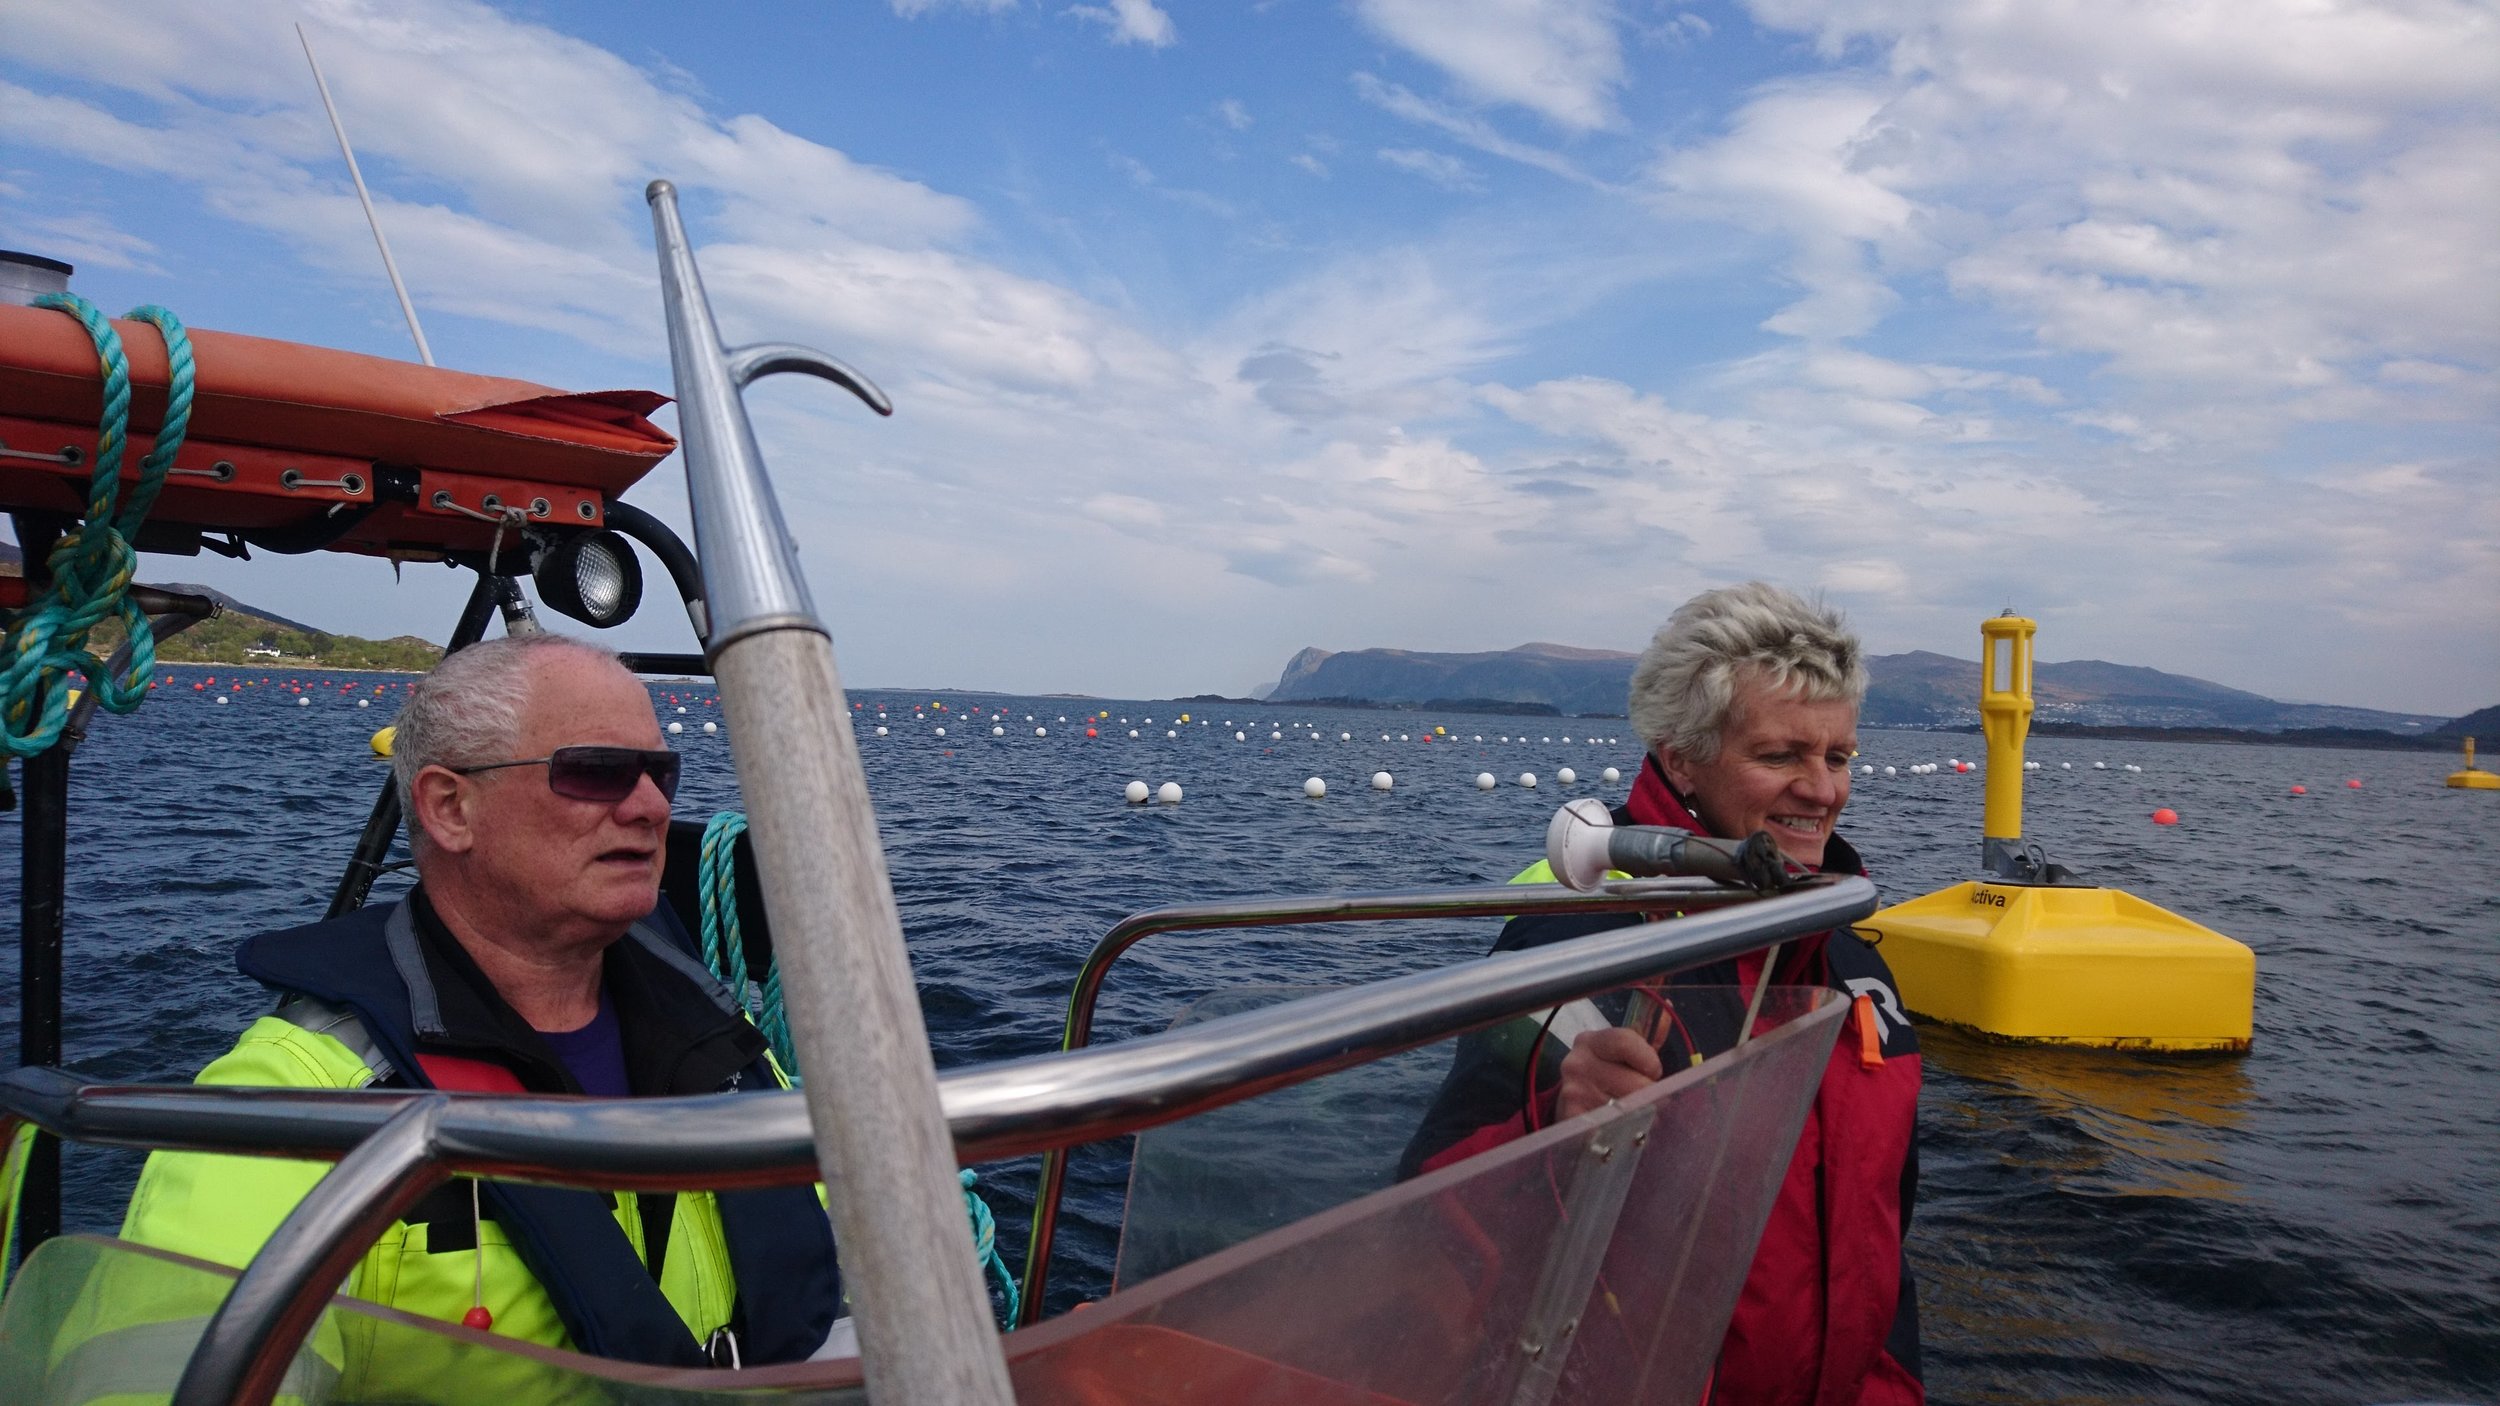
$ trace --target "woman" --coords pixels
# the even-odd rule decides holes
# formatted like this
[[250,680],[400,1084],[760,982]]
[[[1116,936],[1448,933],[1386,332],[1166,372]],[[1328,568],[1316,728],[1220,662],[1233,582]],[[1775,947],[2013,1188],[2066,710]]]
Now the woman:
[[[1771,1212],[1717,1361],[1710,1398],[1714,1406],[1911,1406],[1922,1401],[1914,1287],[1902,1248],[1917,1185],[1914,1131],[1921,1062],[1887,968],[1873,948],[1843,928],[1782,946],[1774,984],[1831,985],[1854,1001]],[[1685,604],[1657,634],[1633,671],[1628,713],[1649,754],[1616,823],[1667,826],[1733,839],[1767,830],[1793,865],[1814,871],[1863,873],[1857,854],[1834,829],[1848,798],[1858,710],[1868,684],[1860,645],[1836,612],[1760,582],[1706,592]],[[1494,1054],[1500,1042],[1470,1039],[1406,1155],[1404,1174],[1427,1171],[1633,1093],[1662,1076],[1661,1053],[1629,1028],[1610,1026],[1581,1033],[1543,1088]],[[1507,924],[1494,950],[1519,950],[1644,920],[1637,914],[1524,917]],[[1761,954],[1676,975],[1673,987],[1751,987],[1761,978]],[[1542,862],[1518,881],[1550,881]]]

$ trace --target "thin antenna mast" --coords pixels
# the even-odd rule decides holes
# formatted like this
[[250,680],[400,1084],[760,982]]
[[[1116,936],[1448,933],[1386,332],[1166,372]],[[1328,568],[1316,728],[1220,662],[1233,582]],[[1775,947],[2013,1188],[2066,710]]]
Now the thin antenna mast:
[[436,364],[406,288],[401,278],[348,139],[303,25],[299,21],[295,26],[317,86],[390,280],[423,363],[431,368]]

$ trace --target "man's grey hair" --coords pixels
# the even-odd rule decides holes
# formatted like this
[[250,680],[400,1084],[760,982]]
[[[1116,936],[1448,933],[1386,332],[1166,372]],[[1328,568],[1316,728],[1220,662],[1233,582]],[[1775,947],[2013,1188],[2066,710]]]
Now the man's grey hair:
[[395,723],[391,768],[413,853],[428,844],[414,807],[414,783],[419,772],[429,765],[458,766],[513,760],[529,692],[532,661],[548,650],[566,650],[616,663],[617,654],[599,645],[564,635],[540,633],[487,640],[449,654],[413,687]]
[[1697,763],[1715,760],[1735,702],[1740,677],[1751,675],[1776,693],[1788,693],[1810,702],[1862,702],[1869,683],[1861,644],[1839,613],[1818,599],[1810,601],[1780,587],[1757,581],[1705,592],[1685,603],[1657,633],[1633,669],[1627,712],[1634,729],[1652,749],[1662,744]]

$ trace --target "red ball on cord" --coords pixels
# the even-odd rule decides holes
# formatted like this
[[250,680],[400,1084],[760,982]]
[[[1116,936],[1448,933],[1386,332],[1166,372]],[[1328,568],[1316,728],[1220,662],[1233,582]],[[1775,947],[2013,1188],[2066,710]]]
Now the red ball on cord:
[[493,1321],[491,1311],[481,1304],[474,1306],[465,1312],[461,1321],[463,1326],[480,1331],[487,1331],[491,1329]]

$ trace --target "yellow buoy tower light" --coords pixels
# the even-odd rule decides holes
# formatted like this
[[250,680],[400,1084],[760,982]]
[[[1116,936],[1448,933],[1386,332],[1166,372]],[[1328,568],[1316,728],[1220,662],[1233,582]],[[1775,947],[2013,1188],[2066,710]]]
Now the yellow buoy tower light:
[[2446,785],[2451,788],[2500,790],[2500,774],[2478,768],[2475,763],[2475,738],[2468,736],[2463,739],[2464,768],[2447,776]]
[[1980,711],[1987,745],[1980,878],[1881,911],[1859,926],[1879,938],[1908,1009],[1920,1015],[2014,1042],[2174,1051],[2246,1051],[2253,1032],[2254,953],[2247,946],[2127,893],[2082,883],[2022,835],[2023,752],[2033,710],[2031,644],[2037,623],[2008,613],[1984,622]]

